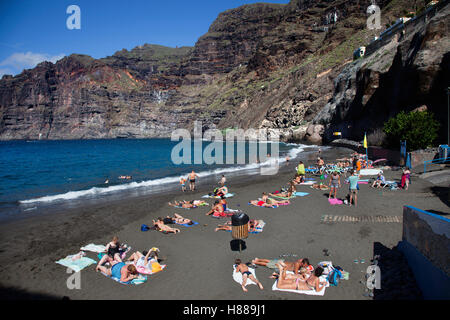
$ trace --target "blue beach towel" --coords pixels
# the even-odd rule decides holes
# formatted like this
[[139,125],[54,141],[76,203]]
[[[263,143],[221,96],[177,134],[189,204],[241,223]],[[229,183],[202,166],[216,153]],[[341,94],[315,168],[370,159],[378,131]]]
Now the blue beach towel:
[[181,225],[187,227],[191,227],[195,226],[199,224],[198,222],[192,221],[194,223],[192,225],[186,224],[180,224],[176,223],[176,224]]
[[145,275],[139,274],[139,277],[130,281],[126,282],[122,282],[119,278],[110,276],[102,272],[100,273],[102,274],[108,278],[109,278],[121,284],[128,285],[137,285],[142,284],[146,282],[148,278]]
[[303,192],[294,192],[296,193],[292,193],[296,196],[302,197],[308,195],[309,195],[309,193]]

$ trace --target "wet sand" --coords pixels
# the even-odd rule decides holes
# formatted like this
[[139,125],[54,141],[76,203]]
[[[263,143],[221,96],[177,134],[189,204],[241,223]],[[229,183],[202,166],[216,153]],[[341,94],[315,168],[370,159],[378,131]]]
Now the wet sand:
[[[171,194],[137,198],[5,222],[0,225],[1,259],[0,273],[1,299],[60,299],[65,296],[71,299],[78,299],[227,300],[292,300],[351,299],[364,300],[365,287],[362,283],[368,265],[374,253],[374,246],[382,246],[387,252],[401,240],[402,222],[373,222],[369,220],[361,222],[323,222],[324,216],[347,216],[352,217],[399,216],[401,221],[402,205],[410,205],[437,213],[449,214],[449,207],[430,191],[433,184],[415,177],[408,191],[400,190],[395,191],[374,189],[362,184],[358,196],[358,206],[330,205],[327,200],[329,192],[314,190],[307,186],[298,186],[297,191],[309,192],[309,196],[293,198],[290,205],[272,209],[249,206],[248,202],[261,196],[262,191],[272,192],[287,184],[288,180],[293,176],[295,163],[290,162],[278,175],[243,178],[228,178],[227,185],[236,196],[228,199],[228,206],[233,209],[242,209],[251,219],[262,219],[267,223],[261,234],[250,234],[244,251],[232,251],[230,247],[231,233],[222,231],[215,232],[214,228],[228,220],[215,218],[204,215],[210,208],[204,207],[188,210],[171,208],[167,205],[167,201],[198,199],[212,189],[212,185],[202,185],[200,178],[198,191],[184,193],[180,191]],[[81,271],[81,289],[68,290],[66,282],[69,276],[65,268],[54,262],[79,251],[80,247],[90,243],[105,244],[115,235],[134,250],[142,251],[157,246],[161,251],[162,263],[168,265],[164,271],[150,277],[146,284],[135,286],[126,286],[113,281],[96,272],[94,264]],[[324,296],[311,296],[270,290],[275,280],[269,279],[272,271],[263,267],[256,267],[256,274],[264,287],[264,291],[253,285],[249,286],[246,294],[232,278],[232,266],[236,257],[246,262],[256,258],[276,258],[283,254],[287,260],[296,259],[288,256],[308,257],[313,265],[321,261],[331,261],[350,273],[350,279],[341,281],[338,287],[327,288]],[[156,217],[171,215],[175,212],[198,222],[197,226],[188,228],[177,226],[182,233],[168,235],[155,231],[140,232],[140,226],[145,223],[149,226]],[[325,160],[332,160],[351,153],[350,149],[334,148],[322,151]],[[400,179],[401,171],[384,171],[388,180]],[[342,198],[347,194],[348,186],[344,183],[337,196]],[[87,256],[97,260],[96,254],[87,252]],[[315,156],[311,154],[308,164],[313,164]],[[355,259],[364,259],[365,263],[354,263]],[[324,256],[323,249],[328,249],[330,256]]]

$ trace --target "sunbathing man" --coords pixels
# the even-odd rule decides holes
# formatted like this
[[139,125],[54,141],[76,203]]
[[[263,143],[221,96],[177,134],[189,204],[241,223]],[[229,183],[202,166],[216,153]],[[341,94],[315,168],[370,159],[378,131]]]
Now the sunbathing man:
[[285,259],[275,259],[271,260],[267,259],[263,259],[255,258],[256,259],[252,260],[252,264],[263,266],[264,266],[271,269],[278,269],[277,264],[281,262],[285,267],[288,271],[293,271],[295,275],[299,273],[298,272],[302,267],[306,268],[308,273],[310,273],[313,269],[312,265],[311,267],[309,261],[309,260],[310,259],[306,258],[299,259],[293,262],[289,262],[284,260]]
[[288,200],[284,200],[278,201],[268,197],[268,195],[264,192],[263,192],[261,200],[254,200],[250,201],[250,204],[257,206],[260,206],[274,208],[278,206],[279,205],[290,204],[290,201]]
[[288,278],[286,275],[286,265],[282,263],[278,263],[277,265],[279,269],[280,275],[277,282],[277,288],[281,289],[296,290],[314,290],[317,292],[321,291],[325,286],[327,284],[321,284],[319,277],[323,274],[323,268],[317,267],[312,275],[305,281],[303,281],[299,278]]
[[174,201],[174,203],[169,202],[168,204],[171,206],[175,207],[188,208],[195,208],[196,206],[194,204],[183,200],[184,201]]
[[289,187],[287,191],[288,192],[282,192],[275,194],[270,193],[269,195],[272,196],[284,197],[289,198],[293,195],[294,192],[296,192],[296,188],[295,185],[294,180],[293,180],[289,182]]
[[180,232],[180,230],[176,228],[172,228],[164,224],[164,223],[163,219],[159,217],[157,220],[158,221],[153,220],[153,224],[157,229],[159,231],[167,233],[176,233]]
[[195,223],[192,220],[185,218],[180,215],[176,213],[174,213],[174,217],[167,216],[163,221],[165,224],[168,223],[175,223],[183,225],[183,224],[192,225]]
[[254,282],[258,285],[261,290],[263,290],[263,286],[262,285],[252,274],[249,270],[248,266],[241,261],[240,259],[236,259],[235,262],[236,267],[235,271],[236,273],[241,272],[242,276],[242,282],[241,286],[244,292],[248,291],[245,287],[248,278]]
[[138,277],[139,276],[135,266],[130,264],[131,265],[128,265],[124,264],[126,263],[113,261],[111,264],[112,266],[111,268],[107,268],[103,266],[98,266],[96,267],[96,271],[100,271],[112,277],[119,278],[121,282],[128,282]]
[[[254,232],[260,224],[260,220],[257,220],[251,219],[248,224],[248,232]],[[224,224],[225,225],[218,225],[217,229],[216,227],[215,230],[216,232],[220,230],[227,231],[232,231],[231,221],[229,221]]]
[[211,215],[211,214],[215,217],[224,217],[226,216],[224,212],[224,208],[222,204],[217,200],[216,200],[212,209],[205,214],[207,215]]

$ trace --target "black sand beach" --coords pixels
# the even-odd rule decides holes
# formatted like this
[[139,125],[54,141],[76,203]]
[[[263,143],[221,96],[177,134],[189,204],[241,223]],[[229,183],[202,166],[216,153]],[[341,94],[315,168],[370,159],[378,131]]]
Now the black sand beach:
[[[272,209],[249,206],[248,201],[259,198],[263,191],[271,192],[285,185],[293,175],[296,163],[292,162],[276,176],[260,176],[227,180],[227,184],[235,196],[228,201],[230,208],[243,210],[251,219],[263,219],[266,223],[263,233],[250,235],[246,241],[246,249],[240,252],[230,250],[231,233],[222,231],[215,232],[214,228],[226,221],[213,218],[204,214],[209,210],[206,206],[191,210],[175,209],[167,205],[168,200],[197,199],[212,189],[212,185],[204,185],[200,179],[198,191],[184,193],[180,191],[171,194],[132,199],[5,222],[0,225],[1,259],[0,273],[1,299],[89,299],[214,300],[301,300],[346,299],[359,300],[372,299],[365,296],[364,274],[374,254],[374,247],[383,248],[388,255],[402,237],[402,205],[409,205],[443,214],[449,214],[449,208],[431,190],[432,184],[413,176],[413,182],[408,191],[400,190],[396,191],[373,189],[366,185],[361,185],[357,207],[341,205],[332,206],[327,202],[328,192],[315,190],[307,186],[298,186],[298,191],[309,192],[309,196],[293,198],[290,205]],[[149,278],[146,284],[135,286],[124,286],[95,272],[95,264],[81,271],[81,289],[68,290],[66,283],[69,276],[65,268],[54,262],[78,251],[81,247],[90,243],[105,244],[115,235],[134,250],[142,251],[157,246],[161,251],[162,263],[168,265],[165,270]],[[276,258],[286,254],[285,259],[290,260],[292,254],[302,257],[308,257],[314,266],[321,261],[331,261],[350,273],[349,281],[342,280],[337,287],[327,288],[324,296],[311,296],[276,291],[272,291],[273,279],[269,279],[272,270],[261,267],[256,268],[257,278],[263,283],[264,291],[252,285],[245,294],[232,278],[232,266],[236,257],[248,262],[255,258]],[[152,218],[170,216],[175,212],[200,223],[196,226],[188,228],[180,226],[181,233],[168,235],[155,231],[140,232],[141,224],[151,225]],[[333,216],[370,217],[378,216],[391,217],[400,217],[400,222],[322,222],[325,215]],[[325,160],[334,160],[340,156],[352,153],[349,149],[333,148],[322,151]],[[401,171],[388,171],[384,172],[388,180],[400,180]],[[337,195],[342,199],[347,193],[348,185],[343,184]],[[390,298],[408,298],[399,291]],[[97,260],[96,255],[88,252],[87,256]],[[355,259],[364,259],[365,263],[354,263]],[[311,154],[309,164],[313,164],[315,156]],[[325,257],[322,249],[327,249],[330,255]]]

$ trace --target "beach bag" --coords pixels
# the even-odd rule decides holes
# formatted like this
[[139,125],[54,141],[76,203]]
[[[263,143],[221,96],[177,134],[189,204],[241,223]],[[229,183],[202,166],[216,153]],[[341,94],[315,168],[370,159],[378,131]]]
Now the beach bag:
[[339,280],[340,279],[343,277],[341,271],[337,270],[339,269],[334,268],[329,274],[327,278],[328,283],[329,281],[330,286],[338,286]]
[[152,273],[155,273],[161,271],[162,269],[161,265],[157,262],[153,262],[152,265]]
[[150,229],[147,225],[143,224],[141,226],[141,231],[148,231]]

